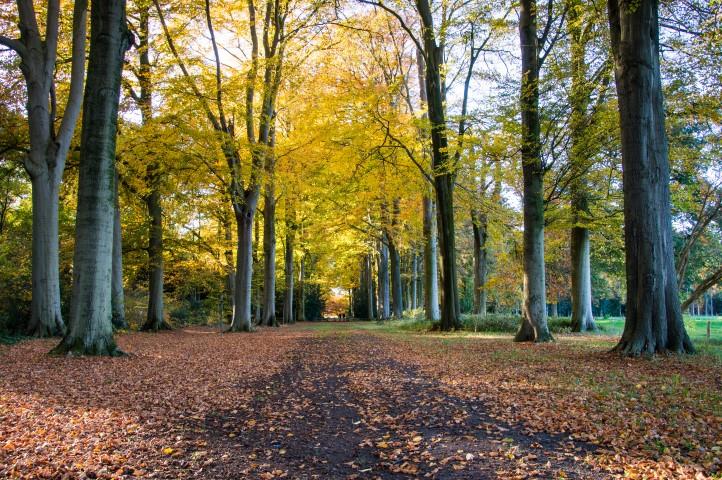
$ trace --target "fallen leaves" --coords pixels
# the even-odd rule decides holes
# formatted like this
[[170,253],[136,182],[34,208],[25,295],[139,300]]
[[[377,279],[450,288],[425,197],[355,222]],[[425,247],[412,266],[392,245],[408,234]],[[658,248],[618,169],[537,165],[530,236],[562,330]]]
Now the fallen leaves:
[[322,335],[292,326],[247,335],[228,335],[183,331],[160,334],[127,334],[119,337],[121,347],[133,355],[121,359],[47,357],[52,341],[34,340],[4,349],[0,366],[0,478],[182,478],[370,478],[394,476],[409,478],[644,478],[708,478],[720,470],[722,370],[718,364],[671,358],[634,362],[605,354],[606,345],[590,347],[577,340],[549,345],[519,345],[502,339],[453,341],[422,336],[401,337],[360,332]]

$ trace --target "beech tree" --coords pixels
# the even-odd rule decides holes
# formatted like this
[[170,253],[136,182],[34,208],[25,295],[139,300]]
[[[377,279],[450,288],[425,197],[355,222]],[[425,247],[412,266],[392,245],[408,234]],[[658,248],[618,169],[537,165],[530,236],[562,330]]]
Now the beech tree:
[[[161,166],[158,160],[154,155],[150,155],[151,159],[146,166],[145,181],[148,191],[143,193],[142,197],[146,206],[148,215],[148,244],[147,248],[149,277],[148,282],[148,306],[146,316],[142,329],[154,331],[170,329],[170,325],[164,320],[164,300],[163,296],[164,282],[163,249],[163,214],[160,185],[161,177]],[[143,127],[148,127],[153,119],[153,88],[152,67],[150,59],[150,24],[152,4],[148,1],[138,2],[137,8],[138,24],[136,30],[138,45],[138,66],[131,69],[135,75],[139,88],[137,92],[130,86],[126,87],[141,114],[141,123]]]
[[52,352],[59,353],[102,355],[121,355],[113,339],[111,283],[115,200],[115,172],[117,120],[123,57],[131,42],[131,36],[126,25],[125,0],[92,0],[89,63],[83,106],[83,117],[79,174],[78,199],[73,277],[73,293],[68,330],[62,341]]
[[520,99],[522,124],[521,157],[523,178],[524,252],[524,299],[521,326],[515,337],[515,341],[526,341],[545,342],[553,339],[547,324],[544,255],[544,197],[543,193],[544,167],[541,156],[539,100],[539,39],[537,35],[537,0],[522,0],[520,4],[519,28],[522,64],[522,75]]
[[668,150],[659,59],[659,16],[657,0],[640,0],[632,4],[619,0],[608,0],[608,7],[611,41],[618,97],[621,132],[624,194],[625,244],[627,298],[624,332],[616,350],[628,356],[650,355],[660,352],[691,353],[695,350],[684,327],[677,286],[674,259],[670,205]]
[[[592,94],[598,83],[588,81],[587,74],[589,69],[586,58],[587,46],[593,30],[582,3],[577,0],[568,0],[566,6],[568,14],[567,27],[569,37],[571,89],[569,100],[571,111],[569,126],[571,141],[569,160],[571,173],[570,190],[570,201],[573,226],[570,233],[571,276],[572,330],[576,332],[582,332],[596,329],[592,312],[591,269],[590,252],[590,232],[586,225],[590,214],[589,207],[590,188],[585,175],[591,163],[592,150],[589,138],[589,128],[594,120],[594,114],[589,112]],[[602,66],[601,74],[605,75],[606,67]]]
[[48,0],[46,7],[45,38],[41,34],[35,6],[33,0],[17,0],[20,37],[16,39],[0,35],[0,43],[14,51],[20,58],[20,68],[26,83],[27,107],[27,119],[29,128],[30,148],[23,162],[32,184],[33,213],[32,254],[32,298],[31,317],[27,330],[29,334],[37,336],[55,336],[65,332],[65,325],[61,314],[58,245],[58,194],[67,156],[82,104],[85,63],[85,44],[87,17],[87,0],[76,0],[73,9],[72,59],[70,86],[60,125],[56,127],[56,119],[60,114],[57,109],[56,88],[56,69],[61,9],[59,0]]

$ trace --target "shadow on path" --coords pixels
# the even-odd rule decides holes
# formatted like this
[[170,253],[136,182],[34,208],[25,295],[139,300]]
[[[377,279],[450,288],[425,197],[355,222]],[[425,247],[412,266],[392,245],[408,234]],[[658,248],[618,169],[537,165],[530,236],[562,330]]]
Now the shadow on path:
[[451,396],[432,378],[390,356],[383,347],[383,339],[355,333],[303,338],[287,360],[287,365],[267,383],[239,385],[243,397],[251,391],[253,401],[234,410],[215,412],[199,422],[186,424],[193,445],[201,445],[189,453],[193,475],[199,478],[391,479],[396,478],[483,479],[501,478],[578,479],[608,478],[603,472],[594,469],[583,459],[595,446],[570,441],[567,437],[534,432],[489,417],[482,403]]

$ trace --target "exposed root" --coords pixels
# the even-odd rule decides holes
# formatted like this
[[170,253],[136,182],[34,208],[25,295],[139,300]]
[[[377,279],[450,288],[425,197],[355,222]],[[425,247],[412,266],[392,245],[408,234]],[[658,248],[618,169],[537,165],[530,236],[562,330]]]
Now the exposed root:
[[51,350],[49,354],[54,355],[83,356],[106,356],[117,357],[127,355],[123,351],[118,348],[112,337],[108,338],[102,338],[98,339],[87,345],[82,338],[70,339],[66,337],[61,343]]
[[159,322],[147,322],[141,327],[141,331],[152,331],[150,332],[168,331],[173,330],[172,326],[164,320]]

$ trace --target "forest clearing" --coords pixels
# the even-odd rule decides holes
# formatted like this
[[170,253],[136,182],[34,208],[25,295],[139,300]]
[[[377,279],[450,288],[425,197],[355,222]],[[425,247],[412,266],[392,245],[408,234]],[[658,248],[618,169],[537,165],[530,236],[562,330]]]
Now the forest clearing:
[[722,68],[722,4],[721,0],[10,0],[0,2],[0,479],[156,478],[430,479],[722,479]]

